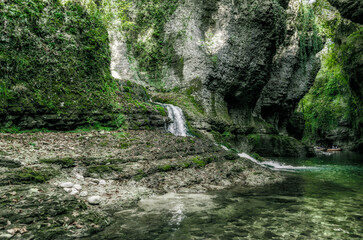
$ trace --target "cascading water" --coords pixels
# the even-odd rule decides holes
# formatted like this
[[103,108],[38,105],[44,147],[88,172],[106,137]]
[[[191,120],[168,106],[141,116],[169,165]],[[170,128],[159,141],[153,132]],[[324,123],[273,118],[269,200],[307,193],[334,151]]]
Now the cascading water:
[[245,153],[239,153],[238,155],[241,157],[248,159],[257,164],[264,167],[267,167],[273,170],[285,171],[304,170],[310,170],[317,169],[316,167],[298,166],[293,166],[284,164],[279,162],[273,161],[266,161],[260,162],[255,159],[247,154]]
[[186,123],[184,115],[182,109],[176,106],[169,104],[162,104],[166,109],[168,113],[168,117],[173,121],[172,123],[168,124],[167,129],[168,131],[177,136],[189,136],[188,132],[187,131]]

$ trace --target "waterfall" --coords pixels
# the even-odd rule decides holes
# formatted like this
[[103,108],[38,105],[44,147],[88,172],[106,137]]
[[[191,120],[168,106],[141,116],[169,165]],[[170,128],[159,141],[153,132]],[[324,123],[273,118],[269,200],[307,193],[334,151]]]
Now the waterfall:
[[186,122],[185,119],[182,109],[176,106],[169,104],[162,104],[166,109],[168,113],[168,116],[173,122],[169,124],[168,123],[167,130],[177,136],[189,136],[189,134],[187,132]]

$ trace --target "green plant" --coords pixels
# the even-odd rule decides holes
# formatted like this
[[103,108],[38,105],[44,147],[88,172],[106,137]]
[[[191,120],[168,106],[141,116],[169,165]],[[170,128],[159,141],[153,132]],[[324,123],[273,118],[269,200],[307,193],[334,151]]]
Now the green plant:
[[177,7],[179,2],[178,0],[153,0],[149,1],[143,0],[138,0],[133,2],[138,10],[135,14],[135,23],[134,27],[125,32],[128,46],[128,50],[132,52],[138,63],[140,71],[144,73],[142,77],[148,80],[158,88],[162,88],[161,80],[163,77],[163,73],[162,69],[165,64],[170,65],[175,54],[172,45],[173,39],[165,38],[164,31],[164,27],[171,15],[173,14]]
[[170,171],[174,168],[170,165],[161,165],[163,166],[158,166],[158,169],[164,172]]
[[297,20],[296,19],[299,38],[299,52],[300,64],[305,70],[309,57],[314,55],[320,51],[323,47],[322,40],[319,33],[318,29],[318,25],[316,23],[314,12],[312,7],[308,4],[301,2],[299,8]]
[[327,51],[322,58],[322,66],[317,76],[313,86],[305,97],[300,101],[298,110],[304,113],[305,122],[304,141],[314,143],[318,140],[323,139],[335,129],[339,128],[339,122],[344,122],[351,123],[353,131],[358,135],[360,134],[359,124],[362,122],[362,117],[360,105],[350,88],[349,84],[350,80],[350,75],[344,69],[346,56],[351,54],[346,50],[351,46],[348,40],[346,43],[341,46],[334,44],[330,44]]
[[194,156],[196,157],[191,158],[191,160],[195,165],[199,167],[203,167],[206,166],[207,163],[199,156]]
[[120,114],[115,120],[115,125],[118,129],[123,127],[125,120],[125,118],[123,114]]

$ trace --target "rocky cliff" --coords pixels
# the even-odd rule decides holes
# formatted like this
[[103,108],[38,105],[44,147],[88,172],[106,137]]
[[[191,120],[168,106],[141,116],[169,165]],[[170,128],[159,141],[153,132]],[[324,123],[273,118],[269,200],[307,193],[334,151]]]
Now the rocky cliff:
[[331,5],[335,7],[336,7],[343,17],[351,20],[358,23],[363,24],[363,2],[360,0],[328,0]]
[[[134,1],[132,19],[137,25],[144,22],[144,27],[133,31],[127,31],[112,46],[118,45],[119,53],[113,59],[120,68],[114,68],[112,73],[122,79],[134,78],[140,82],[155,83],[168,91],[182,93],[192,99],[193,104],[200,107],[202,114],[185,109],[191,127],[211,136],[225,133],[229,136],[229,140],[235,148],[253,150],[255,144],[248,140],[248,134],[258,134],[262,139],[271,138],[271,134],[279,137],[285,145],[300,145],[296,140],[288,136],[287,126],[292,113],[300,100],[307,92],[312,85],[321,64],[315,55],[321,48],[321,42],[314,27],[314,16],[309,6],[298,1],[274,1],[270,0],[252,1],[227,1],[223,0],[205,1],[187,1],[172,1],[171,10],[162,16],[162,22],[158,21],[161,17],[154,12],[147,15],[139,8],[138,1]],[[151,61],[145,58],[145,52],[150,54]],[[128,61],[121,55],[128,54]],[[161,100],[157,96],[154,100]]]

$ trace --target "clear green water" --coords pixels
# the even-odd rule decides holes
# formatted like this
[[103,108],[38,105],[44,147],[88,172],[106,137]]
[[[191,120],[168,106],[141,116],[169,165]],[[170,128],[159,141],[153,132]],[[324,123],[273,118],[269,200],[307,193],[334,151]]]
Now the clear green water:
[[296,166],[312,166],[314,169],[285,173],[289,179],[281,184],[249,189],[238,187],[221,191],[208,193],[207,195],[173,195],[139,203],[139,207],[115,214],[117,218],[116,222],[103,232],[95,236],[95,239],[363,239],[363,155],[343,153],[326,157],[320,157],[308,159],[278,159],[286,164]]

